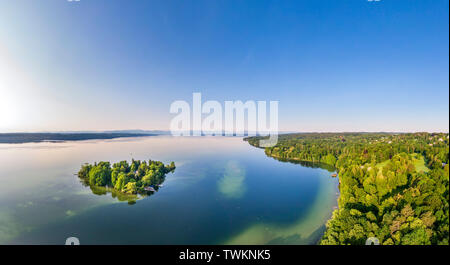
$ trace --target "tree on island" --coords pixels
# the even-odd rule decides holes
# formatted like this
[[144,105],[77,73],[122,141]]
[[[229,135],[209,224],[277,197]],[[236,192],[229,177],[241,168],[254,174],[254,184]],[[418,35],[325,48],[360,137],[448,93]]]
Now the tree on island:
[[126,194],[138,194],[147,195],[152,193],[158,189],[160,185],[164,182],[166,174],[174,171],[176,167],[174,162],[171,162],[168,166],[159,161],[142,161],[132,159],[131,164],[126,161],[115,163],[111,166],[110,162],[100,162],[92,164],[84,164],[78,172],[78,176],[83,182],[85,184],[91,187],[107,187]]

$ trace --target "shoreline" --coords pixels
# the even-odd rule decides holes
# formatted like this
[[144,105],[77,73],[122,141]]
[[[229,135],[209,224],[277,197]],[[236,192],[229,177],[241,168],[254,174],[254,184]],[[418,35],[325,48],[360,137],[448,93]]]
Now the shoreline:
[[[313,234],[320,230],[321,230],[320,236],[317,235],[317,239],[314,245],[320,245],[322,238],[326,231],[328,222],[332,220],[334,212],[339,209],[339,198],[341,193],[340,190],[340,182],[339,175],[335,167],[325,163],[321,162],[314,162],[300,159],[296,158],[282,158],[278,156],[273,155],[269,155],[265,153],[266,156],[274,159],[281,162],[297,164],[308,167],[313,168],[319,168],[337,174],[335,177],[330,174],[330,178],[338,178],[337,191],[334,203],[336,204],[333,206],[329,215],[322,226],[316,230],[311,233]],[[252,147],[254,147],[265,150],[265,148],[253,145],[247,141]]]
[[147,134],[125,133],[0,133],[0,144],[13,144],[36,143],[59,143],[73,141],[100,140],[106,140],[120,138],[131,138],[138,137],[157,136],[160,134]]

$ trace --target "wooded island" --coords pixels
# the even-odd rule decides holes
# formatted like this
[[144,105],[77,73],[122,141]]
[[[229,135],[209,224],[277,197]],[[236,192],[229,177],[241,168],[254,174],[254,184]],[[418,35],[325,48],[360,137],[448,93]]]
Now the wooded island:
[[87,164],[83,165],[78,173],[79,178],[87,185],[93,187],[99,186],[102,187],[110,187],[117,191],[127,194],[140,194],[147,195],[157,190],[164,180],[166,174],[175,171],[175,165],[172,161],[168,166],[159,161],[142,161],[132,159],[131,164],[126,161],[115,163],[111,166],[110,162],[100,162],[92,164]]

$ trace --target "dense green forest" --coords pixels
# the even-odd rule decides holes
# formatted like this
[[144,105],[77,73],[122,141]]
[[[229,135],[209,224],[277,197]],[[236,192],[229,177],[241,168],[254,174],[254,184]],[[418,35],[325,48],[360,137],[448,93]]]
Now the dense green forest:
[[157,190],[159,186],[163,183],[166,174],[175,170],[175,165],[173,161],[168,165],[164,165],[162,162],[149,160],[148,162],[133,159],[130,164],[126,161],[115,163],[111,166],[110,162],[101,162],[92,164],[84,164],[78,173],[79,178],[83,181],[83,183],[91,187],[109,187],[117,191],[127,194],[140,194],[147,195]]
[[[334,167],[338,173],[340,194],[338,201],[338,209],[333,212],[332,218],[328,221],[326,231],[321,241],[323,245],[348,244],[364,244],[368,237],[377,237],[382,245],[410,245],[449,244],[449,135],[442,133],[421,133],[399,134],[377,133],[305,133],[280,135],[277,146],[264,149],[267,155],[276,158],[325,163]],[[259,140],[264,137],[250,137],[244,139],[252,145],[258,147]]]

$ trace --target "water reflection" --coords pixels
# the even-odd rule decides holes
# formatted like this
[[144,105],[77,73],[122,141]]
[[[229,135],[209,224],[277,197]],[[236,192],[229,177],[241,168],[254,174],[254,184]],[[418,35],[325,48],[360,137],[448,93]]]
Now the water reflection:
[[315,168],[319,168],[324,169],[330,172],[335,172],[336,170],[334,167],[328,164],[317,162],[304,161],[300,160],[290,159],[282,158],[278,158],[270,157],[278,161],[288,163],[298,164],[304,167]]
[[[86,244],[244,244],[249,242],[264,244],[312,243],[332,210],[331,202],[336,202],[337,179],[332,179],[327,171],[280,162],[266,157],[263,150],[250,146],[240,138],[214,137],[175,137],[165,136],[120,140],[22,144],[18,145],[0,145],[0,227],[0,244],[63,244],[66,238],[75,234]],[[150,158],[167,163],[174,161],[177,166],[177,172],[168,175],[162,188],[150,198],[141,200],[118,194],[106,188],[100,189],[83,186],[76,175],[82,164],[101,160],[112,161],[129,160],[133,157],[140,160]],[[132,208],[126,204],[137,202]]]
[[128,202],[129,205],[132,205],[136,203],[136,201],[145,197],[150,196],[154,193],[152,192],[147,192],[147,195],[127,194],[123,193],[111,188],[107,187],[95,186],[91,186],[86,184],[82,181],[83,185],[89,187],[93,194],[97,195],[98,196],[102,196],[110,194],[112,198],[116,198],[118,201],[123,202]]

